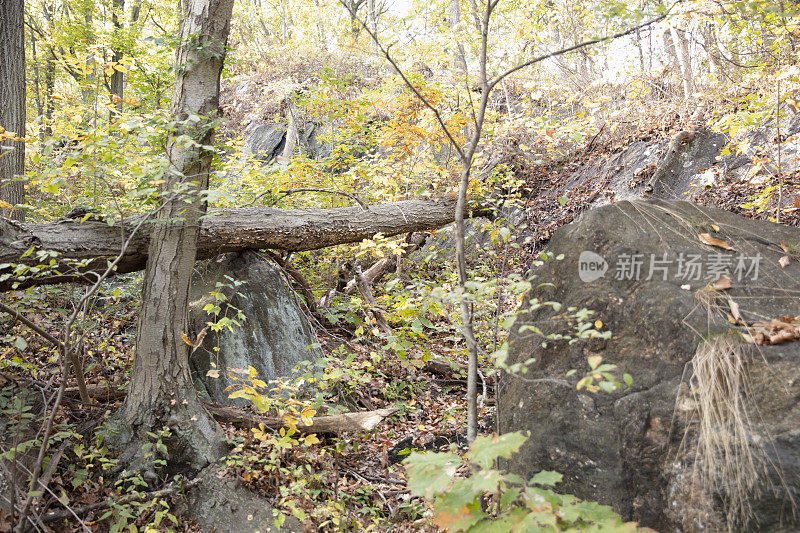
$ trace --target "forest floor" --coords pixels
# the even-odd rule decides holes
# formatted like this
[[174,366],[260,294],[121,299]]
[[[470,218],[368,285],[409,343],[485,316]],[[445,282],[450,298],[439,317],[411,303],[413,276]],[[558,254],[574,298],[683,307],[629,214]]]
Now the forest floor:
[[[452,336],[430,333],[424,341],[425,349],[412,349],[404,359],[381,347],[381,342],[368,335],[336,336],[331,332],[318,331],[333,374],[338,375],[335,386],[339,404],[363,411],[395,406],[399,409],[371,431],[344,435],[317,435],[319,440],[265,433],[263,429],[224,427],[230,443],[226,475],[269,499],[277,509],[300,519],[309,531],[346,528],[403,531],[435,530],[425,503],[409,494],[402,460],[411,449],[438,449],[464,445],[466,381],[461,370],[426,364],[426,357],[467,365],[459,341]],[[93,433],[104,418],[121,404],[129,371],[138,297],[136,276],[128,276],[125,281],[111,281],[93,300],[88,314],[93,320],[85,324],[84,359],[87,379],[95,393],[91,407],[81,402],[74,388],[70,388],[57,418],[58,428],[53,444],[57,459],[47,469],[51,494],[43,497],[42,515],[63,509],[63,503],[77,509],[105,502],[96,509],[79,515],[88,528],[104,532],[114,523],[130,522],[142,527],[164,522],[179,507],[175,494],[154,498],[154,504],[114,502],[122,493],[135,490],[145,493],[159,489],[170,480],[139,482],[132,480],[121,485],[110,484],[103,465],[113,465],[114,458]],[[590,158],[606,157],[632,141],[669,138],[668,129],[656,129],[607,143],[550,165],[532,165],[508,138],[492,147],[501,161],[509,165],[524,182],[522,195],[529,229],[534,235],[534,246],[525,252],[529,257],[541,250],[557,227],[569,223],[599,195],[609,195],[602,180],[585,182],[564,201],[552,191]],[[31,414],[41,410],[42,398],[53,393],[59,371],[56,353],[50,346],[18,324],[11,327],[26,341],[25,358],[15,356],[13,347],[1,352],[0,387],[7,392],[17,387],[33,391],[27,399]],[[754,186],[725,182],[703,193],[700,201],[754,218],[768,219],[770,210],[744,209],[740,205],[759,190]],[[45,330],[56,330],[59,322],[50,310],[66,309],[83,288],[43,288],[38,306],[25,310],[28,317]],[[481,433],[493,433],[496,402],[493,377],[485,377],[481,384]],[[170,526],[179,531],[200,531],[196,524],[179,518]],[[7,397],[0,407],[2,416],[12,416],[20,406]],[[49,525],[59,531],[79,530],[79,523],[60,521]],[[10,522],[0,513],[0,532],[10,531]],[[348,359],[333,349],[344,342]],[[786,181],[797,187],[799,176],[789,176]],[[796,218],[800,210],[789,214]]]

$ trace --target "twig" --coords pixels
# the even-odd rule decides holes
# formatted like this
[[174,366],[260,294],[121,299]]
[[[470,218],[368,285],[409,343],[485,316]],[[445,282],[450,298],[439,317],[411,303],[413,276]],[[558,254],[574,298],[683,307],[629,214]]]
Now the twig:
[[21,322],[35,333],[42,337],[57,348],[63,351],[63,343],[37,325],[31,321],[26,317],[14,309],[1,302],[0,303],[0,310],[12,316]]
[[386,319],[382,311],[378,306],[370,288],[370,284],[365,278],[359,266],[355,264],[353,271],[357,286],[360,293],[368,305],[367,312],[372,315],[380,328],[387,336],[391,336],[393,332]]
[[[295,188],[281,191],[277,194],[282,198],[289,195],[302,192],[318,192],[346,196],[357,203],[365,210],[369,209],[368,205],[357,197],[356,195],[335,189],[313,188]],[[268,190],[256,196],[251,202],[247,203],[244,207],[250,206],[263,197],[273,192],[274,191]]]
[[307,306],[310,313],[318,313],[316,299],[305,276],[291,265],[288,260],[285,260],[276,254],[266,249],[263,253],[278,265],[288,277],[290,277],[296,282],[299,287],[300,291],[307,301]]
[[509,69],[488,84],[488,88],[491,90],[501,81],[512,73],[539,62],[575,51],[579,49],[603,42],[620,38],[634,33],[637,31],[650,26],[659,22],[667,17],[675,6],[681,3],[684,0],[679,0],[674,3],[662,14],[655,18],[621,32],[608,36],[594,39],[582,42],[570,47],[536,57]]
[[48,443],[52,429],[54,420],[63,396],[67,381],[67,377],[70,363],[68,358],[62,357],[62,377],[60,386],[50,414],[46,422],[44,434],[42,438],[42,442],[34,469],[32,473],[29,491],[22,509],[20,513],[20,519],[15,530],[16,533],[23,533],[24,529],[24,523],[33,502],[37,498],[33,493],[33,488],[37,486]]
[[64,510],[52,512],[41,517],[41,521],[45,523],[49,523],[70,518],[75,515],[79,516],[83,516],[93,511],[104,509],[116,505],[171,495],[181,489],[188,490],[200,484],[200,478],[196,478],[179,486],[172,485],[172,486],[162,489],[145,493],[135,493],[116,498],[109,498],[104,501],[72,509],[71,511]]

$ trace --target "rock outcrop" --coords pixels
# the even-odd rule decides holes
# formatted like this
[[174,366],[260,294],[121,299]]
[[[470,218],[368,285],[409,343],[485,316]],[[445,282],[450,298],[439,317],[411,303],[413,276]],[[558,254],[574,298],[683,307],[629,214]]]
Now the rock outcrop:
[[[299,362],[319,355],[319,350],[312,348],[314,342],[308,323],[297,305],[295,298],[286,287],[281,273],[272,263],[255,252],[247,252],[224,255],[217,260],[208,260],[197,264],[192,284],[189,314],[190,338],[194,342],[202,331],[206,332],[199,347],[191,355],[192,370],[201,393],[205,390],[212,401],[225,404],[238,404],[243,400],[230,400],[225,389],[236,382],[229,375],[229,371],[246,371],[250,365],[258,371],[258,378],[265,382],[276,377],[289,376],[292,370]],[[207,376],[208,372],[215,368],[219,377]],[[216,323],[223,326],[217,331],[208,323]]]
[[[745,219],[731,213],[679,201],[637,200],[598,207],[556,231],[547,249],[558,257],[531,271],[536,276],[522,309],[538,302],[561,302],[561,311],[544,306],[520,314],[509,339],[509,363],[536,359],[524,377],[503,376],[499,412],[501,431],[530,430],[530,439],[509,465],[513,472],[528,477],[541,470],[556,470],[564,474],[563,491],[611,505],[625,517],[662,531],[696,531],[743,530],[796,531],[800,525],[795,503],[800,503],[800,341],[758,346],[746,340],[767,330],[753,325],[800,316],[800,229]],[[610,393],[576,390],[577,380],[588,371],[587,357],[598,355],[633,378],[633,386]],[[548,341],[546,348],[535,327],[545,334],[568,331],[567,308],[595,310],[590,321],[599,320],[614,336],[576,342]]]
[[[285,125],[269,123],[252,127],[246,137],[245,142],[246,153],[268,163],[272,161],[283,152],[286,142],[287,129]],[[299,149],[306,157],[316,160],[324,159],[332,154],[332,147],[331,128],[323,125],[318,125],[311,122],[306,122],[298,129]]]

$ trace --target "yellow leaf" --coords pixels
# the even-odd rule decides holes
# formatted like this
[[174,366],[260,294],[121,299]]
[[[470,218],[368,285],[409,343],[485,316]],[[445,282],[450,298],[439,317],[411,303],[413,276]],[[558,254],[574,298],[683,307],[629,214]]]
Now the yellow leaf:
[[115,64],[113,68],[119,72],[124,73],[128,72],[127,71],[127,70],[124,66],[119,64]]
[[602,361],[602,356],[598,355],[594,355],[596,356],[591,356],[587,358],[588,363],[591,368],[593,369],[597,368]]
[[290,426],[291,428],[295,428],[298,422],[299,422],[298,418],[293,415],[289,414],[284,414],[283,419],[286,425]]
[[311,434],[304,437],[304,445],[309,446],[320,442],[321,441],[317,438],[316,434]]
[[181,332],[181,337],[184,342],[191,347],[194,347],[194,345],[189,339],[187,335],[183,332]]
[[305,407],[301,412],[301,418],[303,422],[306,426],[311,426],[313,423],[313,416],[315,416],[316,412],[315,410],[309,407]]
[[0,208],[11,209],[14,207],[10,204],[2,200],[0,200]]

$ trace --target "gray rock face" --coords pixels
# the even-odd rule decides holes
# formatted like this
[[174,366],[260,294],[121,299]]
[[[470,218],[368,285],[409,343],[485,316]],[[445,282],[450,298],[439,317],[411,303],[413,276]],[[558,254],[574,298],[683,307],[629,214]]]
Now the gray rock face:
[[[455,222],[436,231],[434,235],[428,238],[425,244],[418,250],[412,253],[410,257],[413,261],[425,260],[429,262],[451,259],[455,257]],[[489,232],[483,229],[488,220],[479,216],[478,218],[465,220],[465,253],[469,256],[474,255],[488,243],[490,239]]]
[[[283,124],[262,124],[251,129],[245,140],[246,152],[266,162],[270,162],[284,151],[287,129]],[[299,131],[300,149],[305,156],[311,159],[319,160],[330,156],[332,152],[331,128],[327,126],[306,122]]]
[[[607,180],[607,187],[613,191],[615,201],[636,199],[643,196],[646,184],[661,161],[669,144],[669,140],[658,143],[638,141],[606,159],[593,162],[578,169],[572,174],[570,180],[560,189],[558,197],[588,181]],[[718,165],[725,165],[717,160],[728,139],[725,135],[717,133],[701,130],[696,135],[692,142],[681,152],[676,162],[656,188],[653,194],[655,198],[691,198],[716,177],[716,173],[708,171]],[[592,204],[598,207],[609,202],[600,195]],[[722,167],[717,170],[722,173]]]
[[[542,338],[525,326],[536,326],[546,333],[564,331],[568,327],[549,306],[520,314],[510,337],[510,363],[536,358],[525,378],[503,377],[499,416],[502,431],[529,430],[532,436],[510,463],[511,470],[527,478],[544,468],[565,474],[560,490],[613,506],[623,516],[662,531],[720,531],[732,526],[734,530],[797,531],[800,521],[790,502],[800,502],[800,342],[757,347],[742,340],[743,326],[731,324],[735,306],[746,324],[800,314],[800,261],[794,259],[783,269],[777,261],[785,255],[780,245],[800,245],[800,230],[765,222],[747,220],[731,213],[678,201],[624,201],[585,212],[576,222],[556,230],[547,250],[565,256],[533,270],[536,278],[523,310],[535,299],[593,310],[613,336],[574,343],[552,342],[542,348]],[[587,357],[596,355],[618,366],[618,376],[628,372],[633,378],[633,387],[610,394],[576,389],[578,378],[588,371]],[[738,401],[747,420],[737,429],[730,409],[714,424],[703,426],[698,421],[727,401]],[[719,437],[740,445],[721,457],[702,453],[697,442],[708,443]],[[729,480],[744,482],[745,518],[735,513],[736,495]],[[705,232],[730,244],[736,251],[703,244],[697,236]],[[727,271],[732,289],[718,292],[704,288]],[[742,361],[733,373],[725,369],[727,345]],[[746,467],[748,454],[755,458],[755,476]],[[581,252],[593,252],[600,257],[584,255],[583,270],[579,273]],[[711,349],[713,358],[701,360],[701,354]],[[577,374],[567,379],[569,369],[579,369]],[[733,392],[718,390],[728,382]]]
[[[216,320],[204,309],[208,304],[220,306],[219,318],[226,317],[238,321],[240,325],[214,332],[210,327],[201,345],[191,356],[192,371],[201,393],[205,390],[212,401],[225,404],[241,404],[244,400],[230,400],[225,388],[235,383],[228,374],[229,369],[247,370],[250,365],[257,370],[259,379],[265,381],[281,376],[288,376],[299,361],[319,356],[319,351],[310,347],[314,341],[308,323],[296,304],[294,297],[286,287],[281,274],[268,260],[253,251],[239,254],[229,254],[220,258],[199,263],[193,278],[189,313],[190,337],[194,340],[207,324]],[[207,377],[207,373],[212,367],[213,362],[219,371],[219,378]],[[221,302],[212,292],[223,294],[226,301]],[[245,316],[244,320],[239,319],[237,309]],[[234,282],[245,282],[236,288]]]
[[245,140],[245,148],[248,153],[255,156],[259,159],[267,162],[272,161],[275,157],[281,153],[285,145],[286,127],[280,124],[263,124],[254,128],[249,134]]
[[202,484],[190,490],[186,496],[186,508],[188,517],[194,519],[203,530],[218,533],[250,533],[267,532],[276,533],[305,531],[297,518],[289,516],[281,528],[277,528],[274,523],[273,509],[268,500],[252,492],[233,479],[225,478],[223,473],[219,469],[209,468],[200,473]]

